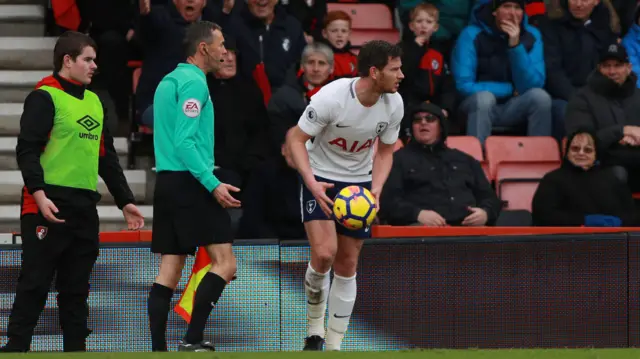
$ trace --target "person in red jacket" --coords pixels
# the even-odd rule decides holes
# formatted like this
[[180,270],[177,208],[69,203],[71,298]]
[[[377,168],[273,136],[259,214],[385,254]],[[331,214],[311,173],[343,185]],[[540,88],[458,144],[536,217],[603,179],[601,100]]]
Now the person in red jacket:
[[351,45],[349,39],[351,32],[351,25],[352,19],[348,14],[342,11],[330,11],[325,18],[322,34],[325,39],[327,44],[332,48],[334,55],[334,66],[333,79],[357,77],[357,56],[351,50]]

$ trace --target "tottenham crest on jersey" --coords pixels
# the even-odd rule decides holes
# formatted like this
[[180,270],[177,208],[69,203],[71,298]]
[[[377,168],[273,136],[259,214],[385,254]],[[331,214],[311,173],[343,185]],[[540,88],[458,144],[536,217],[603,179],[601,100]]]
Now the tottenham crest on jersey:
[[187,117],[194,118],[199,116],[201,109],[201,102],[196,99],[192,98],[187,100],[183,103],[182,109],[183,107],[183,112]]
[[48,232],[48,228],[45,226],[37,226],[36,229],[36,235],[39,240],[43,240],[46,236]]
[[376,126],[376,135],[379,135],[387,128],[388,124],[387,122],[378,122],[378,123]]
[[316,205],[317,205],[316,200],[310,200],[306,202],[306,209],[309,214],[313,213],[314,209],[315,211]]

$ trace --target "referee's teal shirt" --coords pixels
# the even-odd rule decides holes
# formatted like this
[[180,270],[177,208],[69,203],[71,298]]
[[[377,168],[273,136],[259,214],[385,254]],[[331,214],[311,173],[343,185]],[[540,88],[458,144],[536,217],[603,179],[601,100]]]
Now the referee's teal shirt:
[[153,106],[154,124],[154,149],[156,161],[156,171],[188,171],[211,193],[221,182],[213,175],[214,167],[214,111],[204,72],[196,66],[188,63],[180,63],[176,69],[164,77],[156,89]]

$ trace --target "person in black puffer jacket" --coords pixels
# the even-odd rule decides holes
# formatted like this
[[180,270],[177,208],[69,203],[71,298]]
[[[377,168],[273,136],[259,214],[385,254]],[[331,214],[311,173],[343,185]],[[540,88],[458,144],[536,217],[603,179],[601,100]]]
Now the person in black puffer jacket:
[[441,109],[433,104],[424,102],[411,110],[413,138],[406,146],[395,153],[392,170],[382,192],[380,220],[392,225],[460,226],[476,226],[493,225],[498,217],[502,205],[497,197],[478,161],[469,155],[456,149],[448,148],[445,143],[447,135],[444,115]]
[[617,43],[610,44],[602,55],[598,67],[591,75],[586,86],[580,90],[568,103],[566,115],[566,123],[567,133],[572,133],[579,129],[589,129],[594,132],[601,147],[602,153],[601,159],[604,165],[618,167],[618,172],[623,174],[619,177],[627,182],[633,192],[640,192],[640,89],[636,88],[637,76],[632,71],[625,48]]
[[598,138],[594,132],[584,129],[576,131],[568,138],[563,163],[561,167],[545,175],[539,185],[532,202],[532,211],[533,225],[539,226],[636,226],[638,222],[637,214],[631,193],[627,185],[618,179],[612,168],[602,166],[599,160],[601,152],[598,147]]

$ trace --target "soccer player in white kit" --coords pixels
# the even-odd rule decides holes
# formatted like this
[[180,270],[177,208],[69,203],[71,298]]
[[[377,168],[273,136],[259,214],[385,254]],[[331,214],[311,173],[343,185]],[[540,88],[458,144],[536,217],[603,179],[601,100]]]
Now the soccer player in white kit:
[[[364,45],[358,55],[358,70],[361,77],[336,80],[326,85],[313,96],[297,125],[290,130],[287,136],[288,149],[292,160],[302,179],[301,190],[301,208],[304,225],[311,248],[311,258],[304,280],[307,303],[308,335],[305,340],[304,350],[321,350],[326,343],[326,350],[339,350],[352,313],[357,293],[356,272],[359,255],[364,239],[370,237],[370,228],[353,231],[335,223],[332,216],[333,197],[343,188],[350,185],[358,185],[370,189],[378,204],[381,191],[392,167],[393,147],[398,138],[401,121],[404,113],[403,101],[397,90],[400,82],[404,77],[401,70],[401,51],[399,47],[384,41],[371,41]],[[329,316],[325,342],[324,323],[328,300]],[[329,281],[332,266],[334,270],[333,284]],[[374,144],[378,137],[377,152],[374,158]]]

